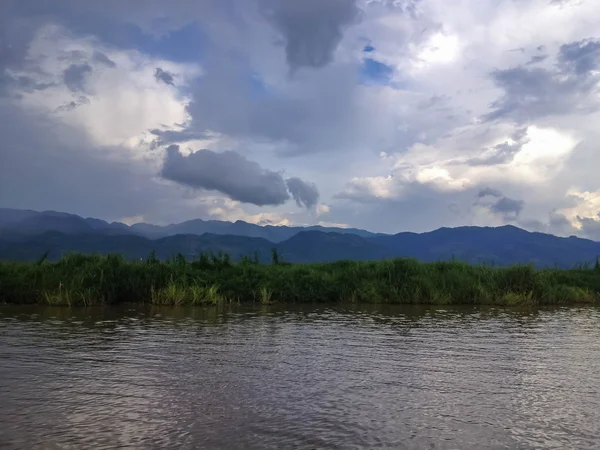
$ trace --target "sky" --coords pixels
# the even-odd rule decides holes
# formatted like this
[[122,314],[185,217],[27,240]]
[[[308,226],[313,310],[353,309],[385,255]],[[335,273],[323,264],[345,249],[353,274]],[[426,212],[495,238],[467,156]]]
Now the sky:
[[100,2],[73,0],[3,0],[0,4],[0,207],[62,211],[113,221],[167,224],[197,218],[279,225],[319,225],[360,228],[385,233],[430,231],[441,227],[514,225],[528,230],[600,240],[600,9],[596,0],[234,0],[107,0]]

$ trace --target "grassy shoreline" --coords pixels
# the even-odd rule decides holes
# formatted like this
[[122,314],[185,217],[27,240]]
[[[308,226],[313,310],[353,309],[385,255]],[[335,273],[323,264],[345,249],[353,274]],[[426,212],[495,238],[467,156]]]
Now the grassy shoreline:
[[600,304],[600,266],[565,270],[549,269],[537,270],[527,265],[499,268],[471,265],[455,261],[447,262],[422,263],[411,259],[397,259],[373,262],[344,261],[314,264],[281,264],[274,254],[274,264],[264,265],[246,259],[234,264],[227,255],[202,255],[199,260],[188,262],[181,256],[162,262],[152,256],[145,261],[130,262],[117,255],[91,255],[71,254],[56,262],[0,262],[0,303],[24,304],[31,303],[69,306],[132,303],[164,305],[214,305],[232,303],[355,303],[383,303],[437,305],[551,305]]

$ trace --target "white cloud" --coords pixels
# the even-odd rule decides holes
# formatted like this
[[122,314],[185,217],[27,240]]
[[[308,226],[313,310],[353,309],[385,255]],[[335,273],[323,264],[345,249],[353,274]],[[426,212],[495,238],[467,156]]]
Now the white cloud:
[[457,179],[452,177],[447,169],[434,166],[432,167],[428,167],[418,171],[415,178],[416,181],[422,184],[431,184],[443,190],[460,190],[469,187],[471,183],[467,178],[461,178]]
[[561,168],[566,159],[576,146],[578,141],[566,133],[562,133],[555,129],[544,129],[532,126],[527,129],[527,134],[528,142],[524,144],[520,151],[515,154],[513,160],[510,164],[510,169],[520,171],[526,182],[546,181],[557,173]]
[[576,202],[575,206],[568,208],[559,209],[557,212],[563,214],[570,222],[573,227],[582,231],[583,225],[580,219],[590,219],[596,221],[600,220],[600,190],[593,192],[586,191],[582,192],[575,189],[570,189],[567,193],[567,195],[573,198]]
[[330,206],[329,206],[325,204],[318,204],[316,208],[316,212],[317,216],[321,216],[330,213],[331,209]]
[[386,176],[364,177],[355,177],[348,183],[343,191],[337,196],[340,198],[362,201],[367,201],[375,199],[391,199],[398,198],[401,194],[401,187],[396,181],[392,175]]
[[120,218],[115,221],[120,222],[130,226],[137,223],[143,223],[146,221],[144,217],[145,216],[139,215],[135,216],[129,216]]
[[343,228],[350,228],[350,226],[348,224],[336,222],[319,221],[317,224],[323,227]]
[[[179,83],[184,85],[202,72],[197,64],[178,64],[165,60],[152,58],[136,50],[116,49],[106,46],[93,37],[74,37],[64,28],[54,25],[48,25],[39,30],[32,41],[27,54],[28,66],[16,71],[15,75],[29,77],[40,83],[52,84],[49,88],[22,93],[21,101],[24,107],[58,117],[66,123],[80,127],[85,130],[98,146],[121,146],[135,150],[150,138],[148,130],[156,128],[174,128],[188,119],[185,107],[190,99],[181,94],[177,87],[157,82],[153,74],[157,66],[177,75]],[[62,82],[63,73],[73,64],[89,64],[91,68],[85,75],[83,91],[74,93]],[[113,67],[91,61],[95,52],[100,52],[114,63]],[[63,107],[75,102],[72,108]],[[81,98],[87,99],[80,103]]]
[[418,68],[435,66],[437,64],[449,63],[456,60],[460,51],[460,42],[458,36],[451,34],[446,34],[442,32],[437,32],[430,37],[423,46],[417,56],[417,60],[416,67]]
[[[492,124],[488,126],[474,125],[462,128],[430,145],[415,144],[408,151],[380,156],[380,160],[392,169],[388,175],[353,177],[338,197],[354,200],[362,204],[384,200],[388,202],[407,202],[422,195],[430,196],[432,191],[444,195],[447,203],[458,202],[463,220],[472,224],[487,225],[501,225],[509,215],[500,216],[491,212],[489,208],[473,203],[478,190],[490,185],[500,189],[516,202],[523,202],[525,209],[524,216],[532,218],[527,211],[538,212],[545,217],[560,202],[564,203],[568,181],[558,182],[570,158],[576,150],[579,141],[573,133],[552,128],[541,128],[533,125],[521,130],[515,125]],[[574,224],[578,223],[577,216],[592,217],[597,204],[590,200],[590,195],[579,194],[581,201],[578,207],[571,210],[561,210]],[[421,207],[439,211],[439,203],[422,202]],[[443,226],[448,216],[437,225]],[[387,214],[383,209],[378,214]]]
[[[265,212],[254,214],[249,214],[242,208],[240,203],[229,199],[215,198],[207,202],[213,203],[213,206],[209,207],[208,212],[211,216],[217,219],[234,222],[239,220],[259,225],[286,226],[291,226],[295,223],[284,213],[276,212]],[[203,200],[206,202],[206,198]]]

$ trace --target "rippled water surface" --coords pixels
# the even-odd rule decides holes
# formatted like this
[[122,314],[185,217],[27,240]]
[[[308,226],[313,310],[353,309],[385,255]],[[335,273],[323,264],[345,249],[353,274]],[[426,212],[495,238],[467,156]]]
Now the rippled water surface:
[[70,309],[0,307],[0,448],[31,449],[175,448],[180,449],[360,448],[461,449],[600,449],[600,310],[593,308],[525,311],[412,309],[387,307],[349,308],[301,307],[224,310],[132,308]]

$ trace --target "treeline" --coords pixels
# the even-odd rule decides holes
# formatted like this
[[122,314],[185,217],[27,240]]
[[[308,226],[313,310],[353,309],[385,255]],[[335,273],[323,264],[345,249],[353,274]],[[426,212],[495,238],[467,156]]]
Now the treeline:
[[195,261],[187,261],[181,254],[163,262],[152,255],[145,260],[128,261],[119,255],[93,255],[69,254],[57,262],[50,262],[42,258],[36,262],[0,262],[0,303],[39,303],[70,306],[103,304],[146,303],[169,305],[195,305],[251,302],[268,303],[324,302],[428,304],[517,305],[565,305],[581,303],[600,303],[600,264],[565,270],[550,269],[536,270],[530,264],[502,268],[471,265],[457,261],[422,263],[412,259],[395,259],[373,262],[344,261],[316,264],[289,264],[282,261],[277,252],[273,249],[272,264],[260,264],[256,255],[234,263],[227,254],[203,254]]

